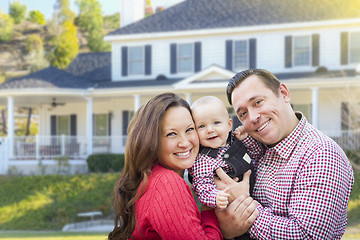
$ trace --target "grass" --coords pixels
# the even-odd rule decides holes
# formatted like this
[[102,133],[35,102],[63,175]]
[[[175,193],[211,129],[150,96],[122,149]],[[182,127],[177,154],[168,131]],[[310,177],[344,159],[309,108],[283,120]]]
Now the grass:
[[66,232],[40,231],[2,231],[4,232],[0,232],[0,239],[3,240],[21,240],[19,239],[25,240],[23,239],[30,240],[103,240],[107,239],[107,233],[87,233],[79,232],[81,233],[75,232]]

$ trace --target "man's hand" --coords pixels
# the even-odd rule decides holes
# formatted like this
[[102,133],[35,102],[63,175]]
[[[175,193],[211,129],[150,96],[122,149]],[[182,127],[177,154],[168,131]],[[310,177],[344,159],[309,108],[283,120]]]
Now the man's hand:
[[258,202],[254,200],[247,194],[242,194],[231,203],[227,208],[223,209],[216,209],[215,212],[220,225],[220,229],[225,239],[226,238],[231,238],[242,235],[247,232],[250,227],[256,219],[259,213],[257,209]]
[[219,190],[224,190],[225,188],[229,188],[228,194],[229,193],[230,194],[229,199],[230,204],[235,199],[242,194],[249,194],[249,180],[251,172],[251,170],[248,170],[243,176],[243,180],[239,182],[237,182],[229,177],[223,170],[222,168],[218,168],[216,171],[218,178],[214,177],[214,181],[216,185]]

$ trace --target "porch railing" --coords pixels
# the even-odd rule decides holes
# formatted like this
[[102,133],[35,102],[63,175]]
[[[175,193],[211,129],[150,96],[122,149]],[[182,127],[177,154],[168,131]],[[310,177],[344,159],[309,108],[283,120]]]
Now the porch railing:
[[[90,154],[87,150],[87,136],[67,136],[63,135],[59,136],[38,136],[14,137],[13,146],[13,158],[22,159],[40,159],[49,158],[49,159],[60,156],[68,156],[72,159],[81,158],[85,158]],[[92,142],[92,153],[124,153],[124,144],[126,141],[126,136],[105,136],[103,137],[93,137]]]
[[[19,137],[14,137],[13,148],[13,158],[18,159],[40,159],[49,158],[49,159],[60,156],[68,156],[72,159],[81,158],[86,158],[89,154],[87,151],[87,136],[41,136],[37,136]],[[124,153],[125,148],[126,136],[96,136],[92,138],[92,153]],[[324,133],[333,139],[345,150],[360,150],[360,128],[359,130],[345,131],[328,131]]]

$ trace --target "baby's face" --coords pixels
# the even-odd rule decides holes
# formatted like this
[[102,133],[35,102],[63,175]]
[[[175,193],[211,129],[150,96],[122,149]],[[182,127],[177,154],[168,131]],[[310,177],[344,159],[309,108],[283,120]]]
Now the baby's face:
[[215,102],[204,104],[193,109],[192,113],[198,135],[199,136],[200,144],[207,147],[216,148],[226,145],[228,135],[232,128],[232,121],[229,117],[226,109],[222,105]]

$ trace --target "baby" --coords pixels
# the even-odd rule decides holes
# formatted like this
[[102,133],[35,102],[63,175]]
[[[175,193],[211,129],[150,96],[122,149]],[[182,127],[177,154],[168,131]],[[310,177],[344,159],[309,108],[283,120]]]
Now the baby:
[[252,170],[250,181],[250,194],[254,184],[253,164],[243,144],[236,138],[232,132],[232,120],[229,116],[226,108],[223,102],[215,96],[205,96],[194,102],[191,106],[192,114],[201,145],[198,155],[193,166],[189,170],[189,177],[192,181],[192,186],[195,193],[198,197],[201,203],[213,208],[226,208],[229,202],[228,201],[229,194],[216,188],[214,181],[215,170],[221,167],[232,178],[237,177],[241,180],[244,173],[250,169]]

